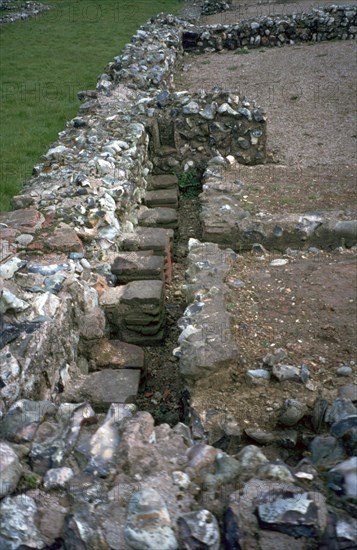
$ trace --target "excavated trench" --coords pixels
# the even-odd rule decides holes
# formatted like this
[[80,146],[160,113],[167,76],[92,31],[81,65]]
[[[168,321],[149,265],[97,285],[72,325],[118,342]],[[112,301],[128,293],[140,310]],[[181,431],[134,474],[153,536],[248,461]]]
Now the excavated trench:
[[185,272],[187,265],[188,239],[192,238],[201,239],[202,233],[199,215],[199,200],[197,196],[193,197],[181,190],[177,213],[178,227],[175,231],[172,250],[172,282],[166,286],[166,319],[165,336],[163,342],[157,345],[145,347],[146,369],[146,380],[137,398],[138,409],[150,412],[158,424],[167,423],[172,427],[178,422],[187,422],[186,392],[182,378],[179,371],[178,358],[173,355],[173,351],[177,346],[177,342],[181,331],[178,326],[178,321],[182,315],[187,305],[182,287],[185,283]]

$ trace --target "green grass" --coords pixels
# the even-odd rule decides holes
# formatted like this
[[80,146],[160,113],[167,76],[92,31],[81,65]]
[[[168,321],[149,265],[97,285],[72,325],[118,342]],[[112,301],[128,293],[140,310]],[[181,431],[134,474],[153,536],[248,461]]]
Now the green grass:
[[65,121],[74,117],[78,110],[79,102],[76,95],[78,90],[95,88],[97,78],[109,61],[119,54],[139,26],[147,21],[150,16],[160,12],[175,12],[180,6],[179,0],[90,0],[47,0],[47,5],[53,5],[53,9],[35,18],[0,26],[0,211],[9,209],[10,197],[19,192],[24,181],[31,175],[33,167],[56,139],[58,132],[63,130]]

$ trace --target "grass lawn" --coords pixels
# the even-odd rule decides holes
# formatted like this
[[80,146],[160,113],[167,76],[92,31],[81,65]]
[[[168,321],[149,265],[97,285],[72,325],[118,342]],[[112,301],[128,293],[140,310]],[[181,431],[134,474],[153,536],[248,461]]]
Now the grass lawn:
[[19,192],[23,183],[31,174],[33,166],[56,139],[58,132],[63,130],[65,121],[74,117],[78,110],[79,104],[76,93],[82,89],[94,89],[97,78],[107,63],[117,56],[139,26],[151,16],[160,12],[173,13],[181,6],[178,0],[45,0],[45,4],[52,5],[53,9],[34,18],[0,26],[0,211],[9,209],[11,196]]

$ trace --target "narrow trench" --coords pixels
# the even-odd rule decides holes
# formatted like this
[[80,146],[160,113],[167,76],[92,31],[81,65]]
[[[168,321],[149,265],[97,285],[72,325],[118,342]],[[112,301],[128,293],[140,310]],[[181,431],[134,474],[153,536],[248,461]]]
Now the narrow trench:
[[151,413],[157,424],[166,423],[172,427],[179,422],[185,422],[183,399],[184,383],[179,371],[178,358],[174,357],[173,351],[177,346],[178,338],[181,332],[177,325],[179,319],[185,310],[186,304],[183,288],[187,264],[188,242],[190,238],[201,239],[201,227],[199,215],[199,200],[197,196],[193,196],[181,191],[179,199],[178,216],[178,226],[175,231],[172,254],[172,283],[166,286],[166,328],[165,339],[158,345],[144,347],[147,372],[146,382],[142,390],[138,395],[136,400],[138,408]]

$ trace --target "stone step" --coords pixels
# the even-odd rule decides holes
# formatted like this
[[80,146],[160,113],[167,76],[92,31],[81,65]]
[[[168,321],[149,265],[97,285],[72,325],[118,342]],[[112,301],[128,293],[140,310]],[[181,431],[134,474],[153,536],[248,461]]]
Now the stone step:
[[160,330],[157,334],[148,336],[149,335],[143,335],[131,330],[126,329],[122,331],[122,338],[126,341],[136,345],[145,346],[149,346],[154,345],[159,343],[163,340],[164,336],[164,329]]
[[126,324],[126,328],[122,330],[125,332],[127,330],[133,332],[131,333],[136,333],[139,335],[151,336],[155,336],[162,328],[163,330],[164,321],[164,317],[161,323],[149,324],[146,326],[139,326],[128,324]]
[[169,245],[174,235],[173,230],[169,229],[145,227],[138,227],[135,233],[128,233],[123,236],[122,246],[124,251],[144,251],[153,250],[156,255],[168,256]]
[[163,281],[155,280],[147,280],[143,281],[133,281],[122,287],[117,287],[108,289],[100,296],[100,303],[104,310],[106,317],[117,337],[126,342],[131,343],[145,345],[161,340],[163,333],[162,329],[165,323],[165,311],[164,292],[165,286]]
[[116,369],[130,368],[137,369],[144,371],[145,363],[144,351],[140,347],[117,340],[109,340],[103,339],[90,351],[90,358],[94,362],[97,369],[109,368]]
[[104,291],[100,297],[100,306],[103,308],[108,319],[112,324],[116,324],[116,318],[125,317],[128,315],[147,315],[152,317],[159,315],[163,308],[163,298],[153,303],[142,301],[138,301],[134,304],[133,302],[125,303],[122,300],[123,295],[125,290],[125,286],[121,286],[117,287],[111,287]]
[[140,281],[134,281],[125,285],[121,299],[121,303],[130,305],[134,307],[141,304],[152,304],[159,305],[163,304],[164,296],[164,285],[162,281],[154,280],[147,280],[143,283]]
[[164,267],[165,261],[163,256],[157,256],[134,252],[123,252],[116,257],[111,267],[111,272],[117,276],[119,284],[125,284],[132,281],[152,279],[164,280]]
[[159,207],[168,207],[178,209],[178,188],[173,189],[161,189],[153,191],[147,191],[145,197],[145,203],[148,207],[152,208]]
[[162,207],[156,208],[151,208],[144,211],[139,215],[138,219],[139,225],[147,227],[155,227],[176,229],[178,226],[178,221],[177,214],[176,210],[172,208]]
[[163,321],[165,316],[163,310],[157,315],[152,315],[144,314],[139,311],[135,313],[129,313],[125,315],[125,322],[126,326],[131,327],[134,331],[138,327],[144,327],[150,325],[161,325]]
[[165,282],[170,284],[172,276],[171,251],[171,243],[173,239],[174,233],[172,229],[145,227],[138,227],[135,233],[129,233],[123,236],[122,247],[124,251],[153,251],[155,255],[164,256],[166,260],[165,269]]
[[140,379],[140,369],[104,369],[82,377],[78,380],[71,383],[71,385],[61,396],[63,402],[87,402],[91,404],[96,412],[107,412],[109,407],[113,403],[129,403],[134,401],[139,389]]
[[150,191],[161,189],[170,189],[178,187],[178,180],[177,176],[168,174],[164,174],[162,175],[153,175],[148,178],[147,190]]

